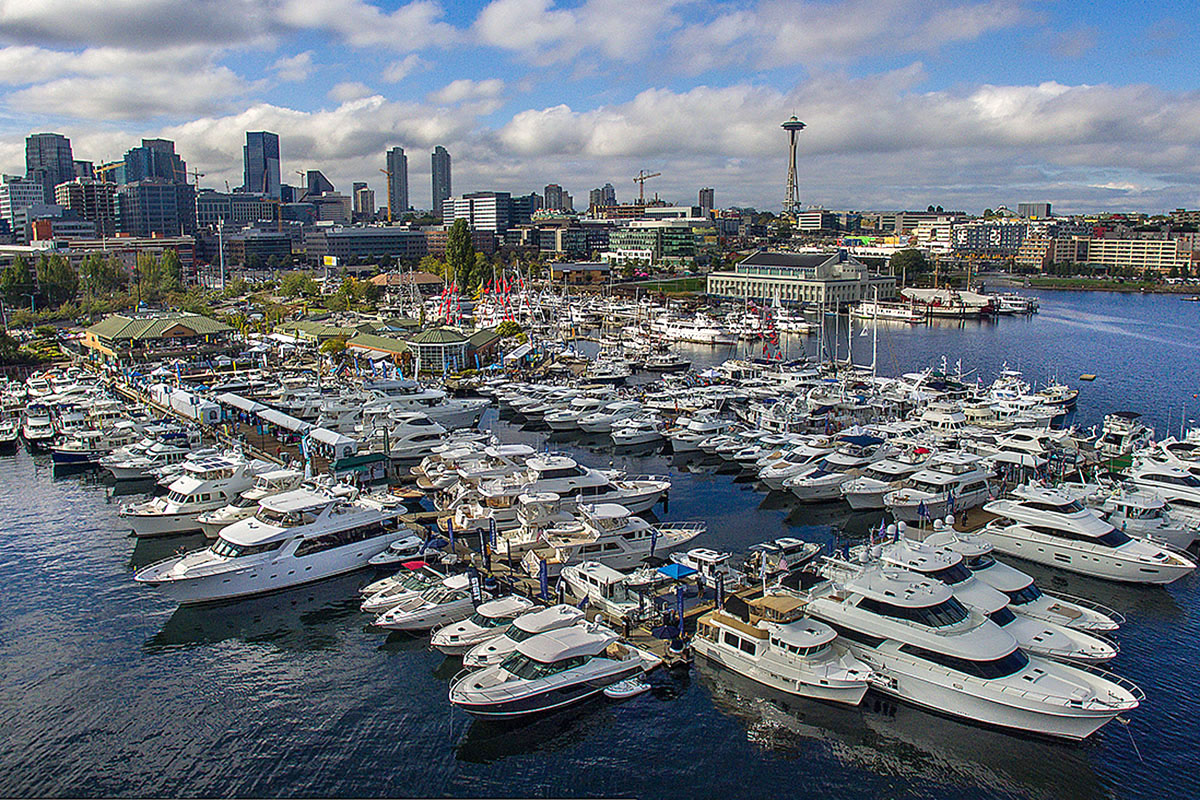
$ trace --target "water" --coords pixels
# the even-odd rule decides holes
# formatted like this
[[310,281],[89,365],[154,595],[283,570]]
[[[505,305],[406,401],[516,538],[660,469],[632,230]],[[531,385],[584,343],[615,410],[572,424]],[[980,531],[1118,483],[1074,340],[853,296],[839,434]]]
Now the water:
[[[1039,741],[976,728],[907,707],[877,706],[873,695],[857,710],[791,699],[702,663],[687,676],[663,677],[656,691],[620,705],[599,701],[524,725],[506,728],[473,721],[446,703],[447,682],[459,667],[418,639],[372,632],[354,600],[366,573],[228,606],[181,610],[131,581],[132,569],[198,542],[197,537],[138,543],[123,534],[106,486],[83,475],[53,479],[46,458],[20,454],[0,458],[0,587],[0,726],[0,795],[617,796],[662,797],[1033,797],[1060,798],[1198,796],[1200,649],[1193,577],[1159,590],[1117,586],[1030,567],[1043,585],[1094,598],[1127,614],[1115,670],[1141,684],[1149,698],[1125,726],[1113,722],[1081,746]],[[1071,384],[1084,371],[1100,377],[1082,388],[1077,418],[1088,426],[1116,407],[1143,411],[1161,432],[1193,403],[1200,379],[1194,332],[1200,307],[1168,297],[1046,293],[1038,317],[880,330],[881,372],[913,369],[946,357],[989,376],[1005,362],[1039,381],[1056,374]],[[570,439],[549,444],[574,451],[585,463],[672,474],[675,485],[661,519],[706,519],[709,546],[734,550],[784,533],[814,540],[859,536],[879,518],[834,506],[802,507],[701,463],[675,462],[669,456],[614,454],[599,443]],[[505,439],[547,445],[547,435],[515,430],[486,416]],[[689,351],[698,362],[718,360],[726,354],[698,347]],[[870,361],[870,338],[855,338],[856,359]]]

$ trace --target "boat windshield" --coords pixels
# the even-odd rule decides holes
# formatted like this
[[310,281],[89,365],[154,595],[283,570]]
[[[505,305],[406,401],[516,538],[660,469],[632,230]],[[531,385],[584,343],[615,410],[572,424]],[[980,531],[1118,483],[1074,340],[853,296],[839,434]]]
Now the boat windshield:
[[1022,605],[1027,604],[1036,600],[1042,596],[1041,592],[1035,584],[1032,582],[1023,588],[1004,592],[1009,597],[1010,605]]
[[310,524],[316,520],[316,513],[312,510],[283,511],[265,507],[261,507],[255,516],[260,521],[279,527],[290,527]]
[[489,617],[476,612],[470,617],[469,621],[476,626],[482,628],[492,628],[510,624],[513,617]]
[[1002,627],[1007,625],[1015,620],[1015,616],[1007,605],[987,615],[991,621]]
[[538,632],[529,632],[514,625],[510,627],[506,635],[511,641],[518,643],[538,634]]
[[219,537],[216,542],[210,547],[210,551],[217,556],[225,558],[236,558],[268,552],[278,549],[285,543],[281,540],[257,545],[239,545]]
[[581,666],[589,660],[588,656],[577,656],[549,663],[539,662],[515,650],[501,663],[501,667],[507,672],[522,680],[535,680],[546,677]]
[[888,617],[914,622],[931,627],[946,627],[961,622],[969,617],[969,612],[957,599],[952,597],[940,603],[930,606],[913,607],[896,605],[864,596],[857,605],[864,609]]
[[970,572],[961,561],[950,566],[937,570],[924,573],[928,576],[947,584],[956,584],[966,580],[972,577]]
[[439,605],[455,601],[466,596],[466,591],[461,589],[455,589],[444,586],[437,586],[424,591],[421,596],[422,600],[427,604]]
[[989,554],[985,554],[969,557],[966,562],[968,567],[971,571],[987,569],[995,564],[995,559]]

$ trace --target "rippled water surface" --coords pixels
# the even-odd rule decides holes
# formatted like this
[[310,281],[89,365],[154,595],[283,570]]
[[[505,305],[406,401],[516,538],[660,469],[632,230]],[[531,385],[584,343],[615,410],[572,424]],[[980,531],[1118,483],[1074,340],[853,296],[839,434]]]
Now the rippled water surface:
[[[132,569],[199,542],[194,538],[136,543],[120,529],[110,488],[88,476],[53,477],[45,457],[0,456],[0,766],[0,795],[620,796],[659,797],[1034,797],[1059,798],[1199,796],[1200,637],[1194,576],[1164,589],[1125,588],[1031,567],[1042,584],[1111,604],[1128,617],[1114,669],[1143,686],[1149,699],[1125,724],[1112,723],[1083,745],[1056,744],[979,729],[903,706],[878,706],[872,696],[857,710],[790,699],[703,664],[687,675],[661,676],[656,691],[623,704],[596,702],[521,726],[500,727],[473,721],[446,703],[447,682],[459,667],[418,639],[374,633],[354,602],[365,573],[233,605],[181,610],[131,581]],[[1199,305],[1164,297],[1045,293],[1041,313],[1030,319],[879,329],[879,364],[885,374],[917,368],[942,358],[979,370],[986,380],[1006,362],[1036,380],[1095,372],[1098,381],[1083,386],[1077,422],[1090,426],[1115,407],[1142,411],[1163,433],[1200,407]],[[675,484],[661,519],[706,519],[709,546],[734,550],[783,533],[820,541],[860,535],[879,518],[834,506],[802,507],[705,463],[679,462],[660,454],[614,454],[601,443],[570,439],[551,443],[591,464],[670,473]],[[546,445],[547,435],[516,430],[489,414],[484,419],[506,439]],[[718,361],[728,353],[697,347],[686,350],[699,363]],[[854,337],[857,361],[870,361],[871,337]]]

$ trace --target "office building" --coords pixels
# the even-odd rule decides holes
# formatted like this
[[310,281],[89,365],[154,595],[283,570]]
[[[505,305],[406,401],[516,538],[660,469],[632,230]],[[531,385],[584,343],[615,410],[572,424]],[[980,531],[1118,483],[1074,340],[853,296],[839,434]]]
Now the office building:
[[244,150],[244,181],[242,189],[245,192],[264,194],[278,199],[282,199],[281,182],[281,168],[279,136],[272,132],[247,132]]
[[800,253],[758,251],[735,265],[734,270],[711,272],[707,279],[707,292],[711,295],[726,297],[757,299],[764,302],[811,303],[826,307],[838,307],[874,297],[877,290],[879,299],[887,299],[895,294],[896,279],[892,276],[870,274],[869,268],[842,249],[834,252]]
[[156,180],[143,180],[119,186],[117,190],[117,228],[119,232],[138,237],[194,235],[196,230],[197,208],[195,188],[190,185]]
[[635,221],[626,226],[612,229],[608,236],[608,247],[619,254],[630,251],[647,252],[651,254],[650,263],[678,262],[695,257],[696,238],[689,224],[681,224],[667,220],[661,221]]
[[336,190],[334,186],[319,170],[308,170],[306,174],[306,186],[305,197],[319,196]]
[[485,192],[468,193],[458,198],[448,198],[443,205],[443,213],[444,221],[449,224],[460,219],[465,219],[473,230],[489,231],[498,234],[503,234],[511,224],[512,198],[508,192]]
[[0,184],[0,215],[9,225],[11,231],[17,232],[16,214],[21,210],[37,204],[45,204],[44,187],[40,181],[27,179],[20,176],[4,175]]
[[353,207],[355,218],[373,218],[375,214],[375,196],[374,191],[369,188],[367,183],[363,182],[355,182],[353,185]]
[[196,194],[196,209],[197,225],[202,228],[214,227],[219,224],[232,225],[239,227],[254,222],[266,220],[275,221],[278,204],[261,194],[226,193],[205,189]]
[[77,215],[79,219],[94,223],[95,229],[92,235],[107,237],[115,235],[116,231],[117,206],[115,185],[86,178],[78,178],[56,186],[56,203]]
[[43,191],[43,203],[54,204],[54,189],[58,184],[74,179],[75,173],[74,160],[69,139],[57,133],[39,133],[30,135],[26,140],[26,177],[41,184]]
[[715,208],[714,203],[714,188],[703,188],[699,190],[698,202],[703,216],[708,216],[711,211]]
[[96,176],[93,162],[82,160],[74,160],[74,174],[76,178],[85,178],[94,179]]
[[131,148],[124,156],[124,166],[123,183],[131,183],[143,180],[153,180],[170,183],[187,183],[186,163],[175,153],[174,141],[162,139],[142,139],[140,147]]
[[445,148],[439,145],[434,150],[431,155],[432,181],[432,211],[435,216],[442,217],[442,203],[452,195],[451,167],[451,156]]
[[995,257],[1016,256],[1028,232],[1029,223],[988,220],[983,220],[954,225],[952,234],[954,251],[959,253]]
[[1132,270],[1138,272],[1152,271],[1166,273],[1173,269],[1191,268],[1192,250],[1184,241],[1176,239],[1111,239],[1093,238],[1084,240],[1087,244],[1086,258],[1080,260],[1095,265],[1099,265],[1115,270]]
[[349,224],[352,220],[352,198],[336,192],[326,192],[320,195],[306,197],[305,203],[313,205],[316,209],[316,220],[321,221],[327,221],[342,224]]
[[562,186],[555,184],[549,184],[545,186],[543,193],[544,203],[544,208],[549,211],[560,211],[564,209],[564,192]]
[[392,219],[397,220],[402,219],[409,207],[408,181],[407,170],[407,158],[402,147],[397,146],[388,151],[386,155],[387,187],[388,209]]
[[1050,203],[1019,203],[1017,212],[1020,217],[1028,219],[1045,219],[1052,216]]
[[305,245],[308,256],[321,263],[325,256],[333,256],[343,261],[353,258],[376,258],[387,256],[402,260],[418,260],[428,253],[424,231],[407,229],[397,226],[367,227],[320,229],[306,236]]

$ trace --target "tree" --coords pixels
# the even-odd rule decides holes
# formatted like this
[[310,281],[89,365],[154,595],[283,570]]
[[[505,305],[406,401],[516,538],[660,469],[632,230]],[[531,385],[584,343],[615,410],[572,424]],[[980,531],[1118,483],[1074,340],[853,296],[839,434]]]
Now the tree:
[[495,332],[503,338],[515,336],[521,333],[521,327],[515,320],[504,320],[496,326]]
[[289,298],[317,296],[320,290],[315,280],[307,272],[293,271],[284,274],[280,280],[280,294]]
[[39,258],[37,270],[37,280],[40,293],[48,305],[56,307],[75,298],[79,287],[79,278],[77,272],[65,256],[56,254],[48,257],[44,255]]
[[445,279],[448,277],[448,270],[445,262],[432,255],[426,255],[419,260],[417,267],[418,271],[425,272],[436,275]]
[[458,219],[452,225],[449,231],[447,241],[446,260],[451,272],[449,278],[456,281],[461,289],[470,285],[471,272],[475,262],[475,253],[470,229],[465,219]]
[[911,249],[897,251],[891,258],[891,266],[893,273],[898,273],[906,275],[912,275],[927,271],[931,268],[929,263],[924,254],[919,250]]
[[166,292],[179,291],[183,286],[183,270],[181,262],[175,250],[168,248],[163,254],[160,260],[160,290]]
[[334,337],[323,342],[319,348],[320,352],[331,357],[333,361],[338,362],[343,358],[347,348],[347,341],[345,337]]
[[0,292],[8,304],[16,306],[23,305],[24,295],[33,291],[33,278],[26,261],[23,256],[16,256],[11,264],[0,271]]

